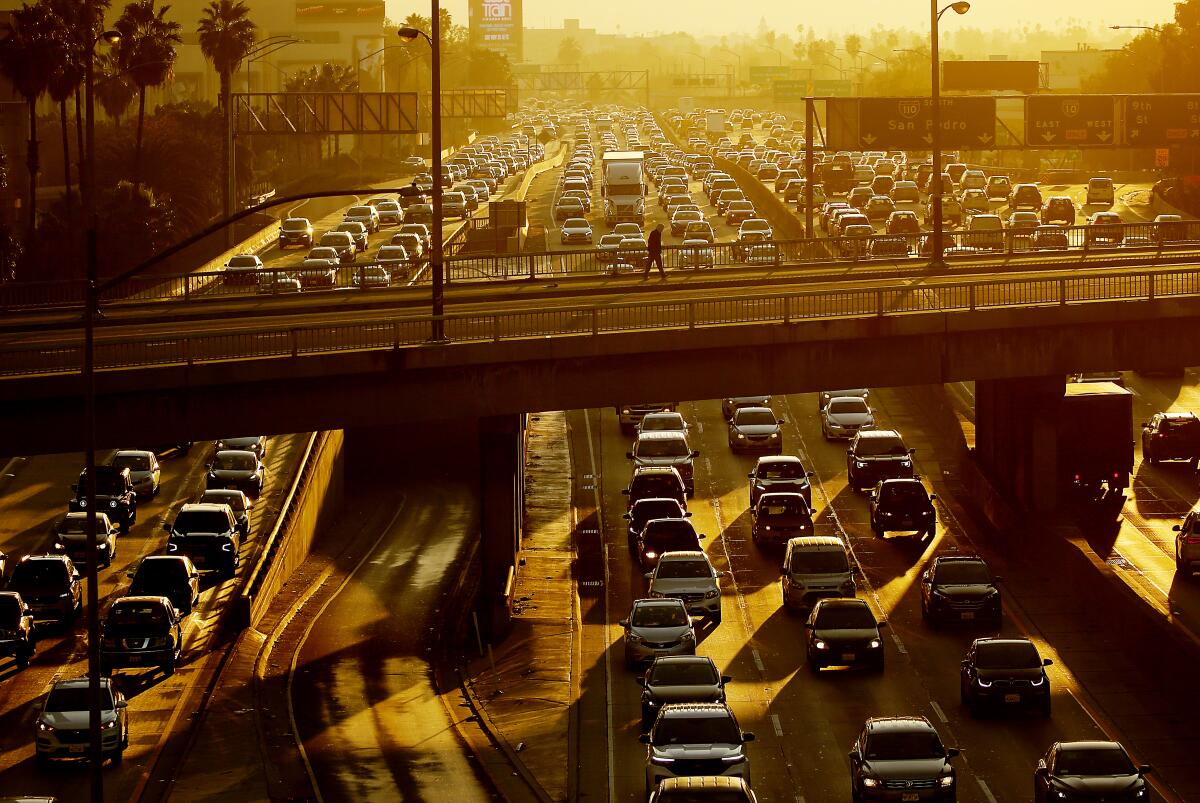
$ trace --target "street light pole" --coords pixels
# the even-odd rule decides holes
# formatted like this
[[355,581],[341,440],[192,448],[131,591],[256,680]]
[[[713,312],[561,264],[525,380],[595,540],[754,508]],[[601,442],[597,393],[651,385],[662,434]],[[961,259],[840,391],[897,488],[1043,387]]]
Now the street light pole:
[[944,190],[941,169],[941,128],[940,81],[938,31],[940,18],[946,10],[952,9],[959,15],[965,14],[970,8],[970,3],[963,0],[946,5],[939,10],[937,6],[937,0],[931,0],[931,30],[932,104],[931,113],[932,131],[931,135],[932,157],[932,181],[931,188],[937,191],[929,193],[933,213],[932,254],[929,267],[935,270],[944,269],[943,215],[942,202]]
[[1166,68],[1167,54],[1164,38],[1165,28],[1157,25],[1153,26],[1131,25],[1110,25],[1109,28],[1113,30],[1121,30],[1128,29],[1152,31],[1158,35],[1161,56],[1159,90],[1162,93],[1166,93],[1166,86],[1167,66]]

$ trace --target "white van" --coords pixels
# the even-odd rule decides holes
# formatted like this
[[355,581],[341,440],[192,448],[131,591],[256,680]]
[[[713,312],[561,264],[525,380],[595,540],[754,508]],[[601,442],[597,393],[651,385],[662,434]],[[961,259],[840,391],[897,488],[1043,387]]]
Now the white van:
[[1107,205],[1112,206],[1115,202],[1115,193],[1112,178],[1101,177],[1088,179],[1085,204]]
[[831,597],[855,597],[856,585],[853,575],[855,569],[852,564],[847,546],[836,536],[802,536],[788,540],[784,555],[781,580],[783,601],[787,608],[794,610],[811,608],[819,599]]
[[967,227],[968,232],[965,244],[972,247],[998,250],[1002,250],[1004,246],[1003,222],[998,214],[973,214],[969,219]]

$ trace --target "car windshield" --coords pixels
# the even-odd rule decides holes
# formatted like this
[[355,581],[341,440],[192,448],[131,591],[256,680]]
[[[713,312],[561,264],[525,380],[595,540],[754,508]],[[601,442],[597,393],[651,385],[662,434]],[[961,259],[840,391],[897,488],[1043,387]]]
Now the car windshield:
[[228,470],[249,471],[255,469],[255,460],[254,455],[248,453],[244,454],[227,452],[221,452],[216,457],[213,466],[215,470]]
[[1135,770],[1127,754],[1122,750],[1115,747],[1109,748],[1065,749],[1060,750],[1055,765],[1055,775],[1095,776],[1110,775],[1133,775]]
[[992,669],[1026,669],[1040,667],[1042,662],[1037,650],[1031,642],[1009,642],[979,643],[976,648],[976,664],[979,668]]
[[859,456],[902,456],[907,454],[907,450],[900,438],[894,437],[874,437],[870,438],[860,437],[856,444],[854,453]]
[[[120,473],[116,471],[107,471],[102,468],[96,471],[96,494],[106,496],[118,496],[123,494],[126,488],[125,482]],[[78,489],[81,494],[86,491],[86,472],[81,474]]]
[[[45,712],[83,712],[89,710],[89,690],[87,686],[74,686],[70,687],[60,687],[52,689],[46,701]],[[100,710],[112,710],[114,706],[110,690],[102,686],[100,690]]]
[[689,619],[683,604],[657,604],[635,605],[631,618],[631,624],[635,627],[679,627],[689,625]]
[[9,582],[12,586],[32,587],[66,583],[67,578],[65,565],[58,560],[34,560],[16,564]]
[[687,559],[685,560],[673,560],[660,562],[657,571],[656,578],[661,579],[706,578],[712,577],[712,571],[707,561],[700,559]]
[[302,231],[308,229],[308,223],[306,220],[298,219],[288,219],[283,222],[282,228],[287,231]]
[[128,468],[132,471],[146,471],[150,470],[150,459],[148,455],[142,454],[118,454],[113,459],[111,465],[117,468]]
[[957,585],[990,584],[992,580],[989,570],[983,563],[975,561],[953,561],[939,564],[936,573],[936,581],[940,584]]
[[259,262],[257,257],[251,256],[235,256],[229,259],[228,265],[231,267],[246,268],[253,268],[258,266]]
[[697,744],[741,744],[741,736],[734,720],[726,715],[699,717],[670,717],[660,718],[654,729],[653,744],[661,746],[666,745]]
[[922,485],[917,482],[892,482],[883,484],[880,494],[880,501],[888,503],[913,503],[922,501],[928,498]]
[[780,462],[778,463],[767,463],[759,466],[757,472],[757,477],[761,479],[798,479],[804,477],[805,473],[801,464],[797,462]]
[[356,206],[350,208],[346,213],[347,216],[354,217],[369,217],[372,212],[372,207],[366,206]]
[[644,431],[674,431],[683,429],[683,420],[681,416],[677,415],[648,415],[643,420],[641,429]]
[[640,458],[667,458],[686,457],[689,453],[687,444],[682,438],[663,438],[661,439],[649,439],[639,440],[636,447],[636,456]]
[[869,760],[896,760],[937,758],[945,756],[945,750],[936,732],[921,730],[922,731],[880,732],[870,735],[866,744],[865,757]]
[[654,663],[649,682],[653,685],[684,686],[691,685],[714,685],[718,683],[719,678],[713,665],[707,661],[660,661]]
[[759,515],[770,517],[792,517],[808,515],[808,509],[802,497],[794,494],[794,497],[781,499],[764,497],[759,506]]
[[801,574],[825,574],[844,573],[849,571],[848,559],[842,550],[823,549],[815,551],[811,550],[797,549],[792,554],[789,566],[789,571]]
[[215,510],[182,510],[176,518],[173,527],[175,531],[183,533],[203,532],[214,533],[224,533],[230,528],[227,516],[224,512]]
[[[58,528],[58,532],[64,534],[78,534],[87,532],[87,517],[83,515],[79,516],[68,516],[61,522]],[[97,527],[97,532],[103,532],[104,528],[102,525]]]
[[864,399],[854,398],[843,398],[831,400],[827,407],[828,412],[832,414],[864,414],[870,411]]
[[174,558],[168,559],[146,559],[139,565],[134,578],[139,581],[139,585],[147,581],[158,584],[168,583],[183,580],[187,574],[183,562]]
[[872,629],[876,627],[876,620],[870,608],[864,604],[852,605],[825,605],[819,610],[814,624],[819,629]]
[[760,425],[773,426],[777,423],[773,411],[760,409],[761,410],[743,408],[737,411],[735,415],[735,424],[739,426],[747,426]]
[[135,602],[121,601],[113,606],[109,613],[107,621],[112,624],[125,625],[165,624],[168,620],[166,611],[162,605],[156,602]]
[[406,252],[402,246],[382,246],[378,253],[378,257],[382,259],[390,259],[403,258],[406,256]]
[[242,493],[216,490],[205,491],[200,501],[206,503],[228,504],[235,511],[244,511],[246,508],[246,498]]
[[13,623],[17,621],[22,614],[21,606],[15,596],[8,595],[0,596],[0,623]]

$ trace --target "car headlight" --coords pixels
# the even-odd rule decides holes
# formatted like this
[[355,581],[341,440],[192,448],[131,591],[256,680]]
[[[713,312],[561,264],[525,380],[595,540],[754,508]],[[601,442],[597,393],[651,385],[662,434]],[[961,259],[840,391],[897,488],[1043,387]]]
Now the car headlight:
[[63,551],[67,548],[65,544],[61,542],[56,542],[54,545],[55,550],[59,551]]
[[38,731],[41,732],[53,733],[55,730],[55,728],[43,721],[39,720],[37,724]]
[[743,440],[745,439],[745,435],[739,432],[736,435],[736,436],[738,440]]
[[911,467],[911,461],[909,460],[903,460],[899,462],[901,466],[902,467],[906,468]]
[[945,775],[940,778],[940,787],[945,788],[952,786],[954,782],[954,776],[950,775]]
[[763,529],[765,530],[763,531],[771,531],[772,529],[770,525],[764,525]]
[[87,504],[87,500],[86,498],[82,498],[78,500],[78,506],[81,508],[86,508]]
[[1043,685],[1045,681],[1045,677],[1043,676],[1031,681],[1031,686],[1035,687],[1039,687]]
[[890,511],[883,510],[879,510],[878,513],[881,517],[890,517],[894,515],[894,512]]
[[178,544],[174,542],[168,542],[167,547],[168,552],[176,552],[178,549]]
[[628,642],[635,644],[640,644],[644,643],[645,639],[640,635],[633,631],[629,631],[626,636]]
[[867,463],[863,461],[855,461],[855,467],[859,469],[864,469],[867,467]]
[[646,558],[653,560],[657,557],[657,553],[653,551],[647,551],[645,554]]
[[722,757],[722,761],[726,763],[737,763],[744,762],[746,759],[745,755],[740,753],[736,755]]
[[681,640],[685,642],[691,642],[696,640],[696,637],[694,631],[687,631],[682,635]]
[[704,599],[714,599],[718,597],[720,593],[718,589],[711,589],[705,593]]
[[667,757],[655,755],[653,755],[649,758],[652,764],[663,765],[668,765],[674,763],[675,759]]
[[985,680],[981,677],[977,677],[976,681],[978,685],[982,688],[988,688],[992,686],[994,682]]
[[70,591],[60,594],[59,597],[61,599],[65,599],[71,596],[71,592]]
[[824,650],[828,648],[827,643],[822,640],[818,639],[814,641],[814,648],[820,650]]
[[776,439],[780,436],[780,432],[773,432],[769,435],[770,439]]
[[877,779],[872,777],[863,777],[861,782],[864,787],[871,788],[875,788],[879,786],[881,782]]
[[877,649],[881,647],[882,643],[880,639],[876,638],[870,641],[868,645],[870,649]]
[[221,549],[225,552],[233,552],[233,545],[228,542],[223,543]]
[[114,719],[106,723],[103,723],[99,728],[104,731],[111,730],[117,728],[119,723],[117,719]]
[[208,477],[212,479],[216,479],[217,475],[215,471],[211,471],[208,473]]
[[109,504],[110,508],[115,509],[117,506],[117,501],[115,500],[110,500]]

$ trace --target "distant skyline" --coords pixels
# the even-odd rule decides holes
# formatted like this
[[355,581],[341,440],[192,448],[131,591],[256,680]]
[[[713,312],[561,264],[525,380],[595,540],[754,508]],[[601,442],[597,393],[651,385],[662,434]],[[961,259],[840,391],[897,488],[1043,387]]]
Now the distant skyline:
[[[859,0],[852,7],[831,3],[799,3],[794,0],[748,0],[735,4],[722,0],[523,0],[525,27],[561,27],[564,18],[577,18],[584,28],[596,28],[599,32],[632,35],[687,31],[697,36],[755,34],[763,17],[771,29],[794,36],[798,24],[810,25],[820,35],[865,31],[875,26],[920,30],[928,27],[928,4],[921,0]],[[981,29],[1007,29],[1019,27],[1024,23],[1045,28],[1073,19],[1099,28],[1114,24],[1155,24],[1173,19],[1174,0],[1141,0],[1135,4],[1105,0],[974,0],[968,14],[951,23]],[[431,5],[425,0],[386,0],[389,19],[402,19],[414,11],[428,16]],[[457,22],[467,23],[467,0],[443,0],[442,4]],[[731,8],[736,8],[735,18],[722,23],[731,16]]]

